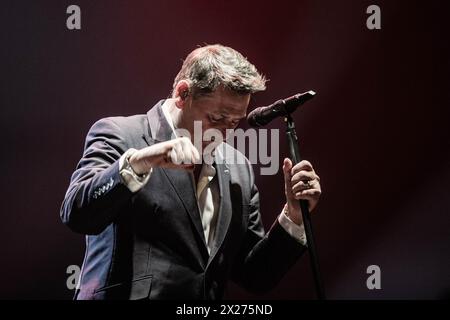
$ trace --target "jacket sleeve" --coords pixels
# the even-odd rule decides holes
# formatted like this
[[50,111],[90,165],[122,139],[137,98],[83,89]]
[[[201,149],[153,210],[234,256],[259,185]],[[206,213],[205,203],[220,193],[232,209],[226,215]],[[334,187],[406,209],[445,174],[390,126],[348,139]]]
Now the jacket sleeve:
[[253,169],[250,166],[251,186],[252,184],[248,226],[242,246],[233,265],[232,276],[234,281],[249,291],[255,293],[264,293],[274,288],[291,267],[292,267],[307,248],[293,237],[279,224],[276,218],[268,233],[265,234],[260,212],[259,197],[259,193],[254,181]]
[[124,184],[119,174],[119,158],[126,150],[123,134],[117,124],[109,117],[98,121],[90,129],[86,139],[83,156],[79,162],[76,169],[71,178],[70,184],[62,204],[60,214],[63,223],[76,232],[84,234],[99,234],[114,220],[121,208],[125,206],[133,194]]

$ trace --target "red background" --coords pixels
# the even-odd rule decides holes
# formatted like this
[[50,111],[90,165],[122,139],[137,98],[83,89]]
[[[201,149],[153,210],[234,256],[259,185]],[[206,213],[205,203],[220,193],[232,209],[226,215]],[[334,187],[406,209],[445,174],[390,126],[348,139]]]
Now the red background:
[[[449,297],[450,168],[449,163],[449,60],[446,1],[376,1],[382,12],[382,30],[371,31],[366,28],[366,9],[373,1],[90,1],[2,1],[0,15],[1,53],[1,126],[4,139],[1,160],[1,275],[0,298],[70,299],[74,293],[66,288],[66,266],[83,263],[84,237],[70,232],[59,220],[59,209],[71,175],[81,155],[85,136],[90,126],[101,117],[144,113],[160,99],[168,96],[182,59],[197,45],[221,43],[239,50],[270,79],[267,91],[254,96],[252,106],[264,105],[286,96],[312,89],[318,92],[317,97],[295,114],[302,155],[313,163],[322,180],[323,195],[313,219],[322,272],[328,297],[334,299],[429,299]],[[275,299],[314,299],[312,276],[306,254],[286,276],[275,290],[262,298]],[[258,176],[264,225],[269,227],[284,203],[282,177],[281,173],[275,176]],[[66,28],[66,7],[74,3],[81,7],[82,31],[71,31]],[[368,290],[366,268],[373,264],[381,266],[381,290]],[[233,285],[226,294],[232,298],[256,298]],[[281,131],[281,158],[288,151]],[[270,128],[282,128],[282,120],[272,122]]]

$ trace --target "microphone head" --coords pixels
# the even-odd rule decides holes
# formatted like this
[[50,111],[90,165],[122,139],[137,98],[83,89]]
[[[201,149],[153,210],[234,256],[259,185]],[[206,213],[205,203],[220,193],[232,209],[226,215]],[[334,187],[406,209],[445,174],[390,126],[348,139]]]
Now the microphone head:
[[269,106],[261,107],[256,108],[248,114],[247,119],[250,126],[255,127],[261,127],[266,125],[270,122],[275,118],[280,116],[284,116],[293,112],[301,105],[313,98],[316,94],[316,91],[311,90],[304,93],[300,93],[292,96],[285,99],[281,99],[277,101]]
[[260,111],[262,108],[263,107],[258,107],[250,112],[247,117],[247,120],[250,126],[253,127],[260,127],[265,125],[265,123],[262,123],[258,122],[257,117],[260,112]]
[[311,99],[316,95],[316,92],[312,90],[306,92],[297,94],[291,97],[286,99],[286,100],[290,100],[294,102],[297,106],[302,104]]

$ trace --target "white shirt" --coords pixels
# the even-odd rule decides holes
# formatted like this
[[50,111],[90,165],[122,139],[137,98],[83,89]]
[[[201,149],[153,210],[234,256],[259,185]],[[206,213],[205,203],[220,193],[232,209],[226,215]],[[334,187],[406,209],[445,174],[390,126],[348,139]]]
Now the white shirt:
[[[213,244],[217,222],[217,218],[219,206],[219,191],[217,179],[213,181],[216,174],[215,168],[211,164],[204,163],[201,170],[198,181],[197,186],[193,185],[196,192],[198,207],[200,212],[204,235],[207,246],[208,252],[210,252]],[[302,244],[306,246],[306,238],[303,225],[297,225],[285,214],[284,209],[278,217],[279,224],[293,237]],[[126,186],[133,192],[139,191],[148,181],[151,175],[152,169],[144,179],[136,179],[136,175],[122,169],[120,169],[120,174]],[[175,130],[173,121],[168,110],[168,100],[166,100],[162,106],[163,113],[167,121],[175,134]],[[129,152],[134,152],[136,149],[129,149],[119,160],[119,168],[124,168],[125,159]],[[191,174],[193,183],[194,179],[193,174]]]

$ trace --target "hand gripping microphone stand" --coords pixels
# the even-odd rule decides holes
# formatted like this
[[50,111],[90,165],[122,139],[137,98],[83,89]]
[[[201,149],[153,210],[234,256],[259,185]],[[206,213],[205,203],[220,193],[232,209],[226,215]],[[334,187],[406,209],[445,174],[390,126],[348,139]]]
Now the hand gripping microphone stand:
[[[260,127],[265,125],[275,118],[281,116],[285,116],[286,128],[286,133],[288,140],[290,153],[293,166],[301,161],[297,136],[296,134],[294,121],[291,115],[296,109],[299,106],[314,97],[316,93],[313,91],[309,91],[302,94],[297,94],[291,97],[277,101],[271,105],[266,107],[261,107],[254,110],[248,115],[248,121],[251,126]],[[325,295],[320,275],[317,254],[315,246],[311,221],[307,200],[299,200],[307,242],[308,252],[309,250],[310,261],[314,279],[317,296],[319,300],[325,300]]]
[[[300,204],[305,232],[307,240],[307,245],[310,258],[310,263],[313,274],[316,291],[317,296],[319,300],[325,300],[325,294],[321,278],[318,261],[317,253],[315,245],[310,214],[307,200],[299,200]],[[293,166],[301,161],[298,140],[296,133],[294,121],[289,112],[287,112],[285,120],[286,124],[286,133],[288,140],[290,153]]]

